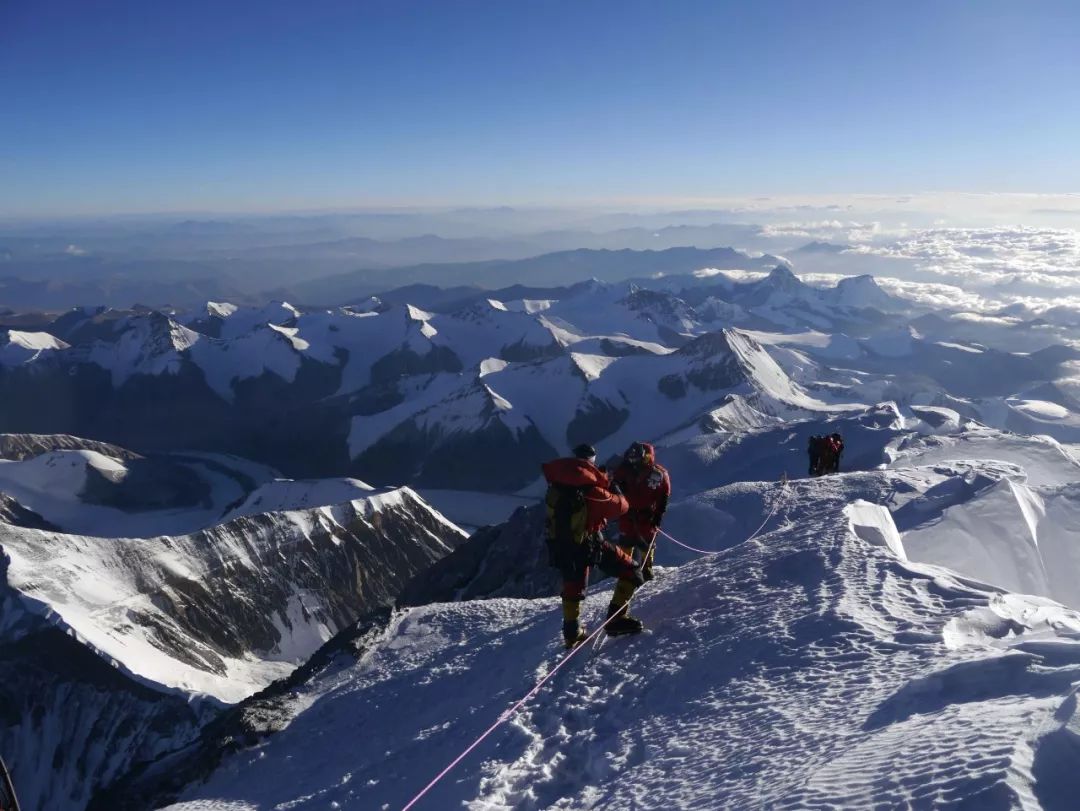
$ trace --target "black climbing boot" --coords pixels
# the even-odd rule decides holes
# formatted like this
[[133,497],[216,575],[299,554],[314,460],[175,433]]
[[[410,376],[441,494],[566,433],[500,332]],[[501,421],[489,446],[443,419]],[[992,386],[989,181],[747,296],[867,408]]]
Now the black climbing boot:
[[567,621],[563,623],[563,634],[565,647],[569,650],[575,647],[587,638],[587,634],[584,628],[576,621]]
[[625,605],[615,608],[609,606],[608,613],[609,618],[615,615],[619,615],[606,624],[605,630],[609,636],[616,636],[640,633],[643,629],[643,625],[642,621],[628,613],[627,606]]

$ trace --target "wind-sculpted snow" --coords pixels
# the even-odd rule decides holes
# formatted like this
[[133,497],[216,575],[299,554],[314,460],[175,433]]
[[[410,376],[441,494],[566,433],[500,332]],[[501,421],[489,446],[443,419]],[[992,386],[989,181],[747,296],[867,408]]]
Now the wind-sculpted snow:
[[[1080,677],[1080,615],[1044,599],[1010,594],[938,568],[899,560],[870,530],[888,533],[888,514],[853,516],[844,507],[859,498],[896,509],[957,472],[922,469],[861,474],[760,486],[758,519],[777,507],[764,533],[725,552],[667,570],[641,590],[634,609],[651,628],[646,636],[608,640],[598,652],[585,651],[421,800],[416,808],[629,809],[949,807],[1066,809],[1079,786],[1070,754],[1075,746],[1073,685]],[[202,784],[189,787],[171,811],[235,808],[401,808],[561,657],[557,601],[549,600],[496,599],[404,609],[356,658],[341,656],[278,705],[294,719],[256,748],[232,755]],[[731,508],[738,491],[728,487],[700,497],[718,511]],[[583,614],[595,623],[609,595],[600,591],[589,596]],[[702,532],[691,539],[701,545],[714,540]]]
[[964,489],[940,487],[941,492],[927,494],[924,500],[911,504],[906,520],[921,522],[906,529],[903,542],[913,559],[948,566],[1009,590],[1046,596],[1074,606],[1080,606],[1080,523],[1080,485],[1076,483],[1037,486],[1029,483],[1023,469],[1002,464],[996,471],[983,462],[983,467],[968,471]]
[[891,444],[887,452],[890,466],[897,467],[956,461],[993,460],[1012,463],[1022,468],[1029,483],[1037,486],[1058,484],[1080,479],[1080,464],[1071,451],[1050,437],[1013,435],[983,426],[969,426],[964,431],[944,436],[930,436],[915,434],[903,437]]

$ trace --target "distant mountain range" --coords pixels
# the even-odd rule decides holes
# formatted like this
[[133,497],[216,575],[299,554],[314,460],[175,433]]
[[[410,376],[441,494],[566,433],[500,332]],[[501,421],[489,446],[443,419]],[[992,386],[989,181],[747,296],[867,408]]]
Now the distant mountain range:
[[[753,256],[728,248],[703,249],[687,247],[652,250],[577,249],[545,254],[541,245],[510,244],[505,241],[455,240],[426,236],[386,243],[361,237],[311,245],[285,245],[248,249],[242,252],[215,251],[184,259],[169,257],[132,258],[124,255],[57,252],[45,255],[11,256],[0,260],[0,308],[57,310],[83,305],[101,305],[119,308],[135,306],[191,308],[209,300],[227,300],[250,305],[275,297],[310,304],[338,305],[404,284],[501,288],[515,284],[551,287],[570,284],[591,276],[610,282],[657,274],[685,273],[707,267],[766,271],[780,260],[769,256]],[[464,255],[469,261],[448,261]]]
[[414,292],[439,309],[367,298],[362,304],[330,309],[276,303],[258,308],[215,303],[190,311],[75,309],[40,327],[0,331],[0,431],[66,434],[113,442],[145,454],[197,449],[229,452],[271,465],[294,477],[355,476],[372,484],[515,492],[536,482],[538,462],[584,440],[614,454],[633,439],[657,440],[684,432],[741,430],[799,416],[840,413],[887,399],[941,404],[1000,426],[1024,425],[1069,441],[1080,437],[1080,421],[1048,417],[1048,409],[1073,407],[1062,367],[1079,354],[1066,347],[1019,354],[948,341],[951,321],[928,322],[919,334],[908,325],[917,312],[883,292],[870,277],[848,277],[832,288],[809,287],[783,265],[752,280],[711,271],[615,283],[594,280],[557,288],[509,287],[494,297],[469,288],[405,287],[387,298],[405,301]]
[[357,271],[299,284],[281,292],[285,297],[302,303],[330,305],[347,303],[392,287],[408,284],[429,284],[444,287],[474,285],[484,288],[503,288],[515,284],[550,287],[570,284],[589,277],[611,282],[634,278],[686,274],[704,268],[751,270],[767,270],[778,265],[779,258],[766,255],[754,257],[730,248],[703,249],[686,247],[654,251],[580,249],[546,254],[525,259],[459,263],[426,264],[378,271]]

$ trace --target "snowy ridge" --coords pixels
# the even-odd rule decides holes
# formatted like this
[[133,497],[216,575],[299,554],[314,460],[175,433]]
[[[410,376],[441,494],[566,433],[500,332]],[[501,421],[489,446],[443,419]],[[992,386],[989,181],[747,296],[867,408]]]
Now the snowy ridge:
[[135,375],[177,375],[183,363],[183,354],[204,338],[200,334],[180,325],[164,314],[154,312],[145,316],[134,316],[123,321],[115,327],[115,339],[108,342],[98,340],[88,348],[86,355],[88,361],[110,372],[114,386],[119,387]]
[[[1064,807],[1070,796],[1076,703],[1071,689],[1080,672],[1080,614],[1041,598],[1008,594],[933,566],[904,562],[876,538],[894,533],[887,510],[853,515],[847,505],[857,500],[901,506],[920,492],[921,470],[838,476],[780,486],[755,485],[769,502],[781,499],[777,519],[759,539],[665,572],[643,589],[634,606],[653,631],[641,638],[610,641],[593,658],[583,656],[437,786],[418,807],[567,809],[929,806],[963,803],[977,807]],[[415,608],[398,613],[355,659],[341,655],[300,688],[289,725],[254,750],[230,757],[204,784],[191,787],[171,811],[215,808],[401,807],[542,675],[559,656],[557,600],[498,599]],[[382,730],[377,739],[354,736],[350,747],[312,746],[314,741],[339,741],[358,726]],[[585,616],[594,620],[609,596],[601,591],[587,600]],[[738,497],[742,486],[712,492],[716,510]]]
[[0,366],[15,366],[28,363],[34,363],[48,353],[69,348],[67,343],[45,332],[28,332],[13,330],[8,330],[0,332]]
[[[395,588],[418,569],[447,552],[465,536],[407,489],[312,509],[244,516],[192,535],[150,539],[92,538],[0,524],[0,548],[8,558],[7,583],[19,595],[25,611],[63,628],[144,683],[233,703],[285,674],[357,614],[393,598]],[[14,629],[21,620],[9,615],[4,626]],[[235,618],[229,625],[221,625],[219,616]]]

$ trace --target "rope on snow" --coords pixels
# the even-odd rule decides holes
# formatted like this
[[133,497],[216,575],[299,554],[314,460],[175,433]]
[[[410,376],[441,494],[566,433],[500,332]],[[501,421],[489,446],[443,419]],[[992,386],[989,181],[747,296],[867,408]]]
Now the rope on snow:
[[[772,508],[760,525],[743,542],[752,540],[760,534],[764,528],[776,513],[781,503],[785,500],[787,493],[787,483],[786,476],[780,480],[783,488],[781,496],[774,500]],[[662,529],[658,529],[658,533],[679,546],[700,554],[709,555],[713,555],[720,554],[723,550],[705,550],[694,547],[684,543],[675,538]]]
[[[444,777],[500,726],[511,719],[516,712],[530,699],[536,695],[547,681],[551,679],[569,660],[596,639],[609,623],[622,613],[618,612],[609,617],[584,640],[566,653],[547,674],[532,687],[529,692],[499,716],[495,722],[478,737],[406,804],[400,811],[409,811]],[[775,500],[769,513],[761,524],[746,540],[751,540],[759,534],[777,511],[787,493],[786,481],[782,481],[783,495]],[[705,554],[718,554],[720,553],[697,549],[682,543],[660,529],[658,532],[677,544],[693,551]],[[654,536],[649,548],[649,553],[653,549],[656,540]],[[630,599],[626,605],[628,610]]]

